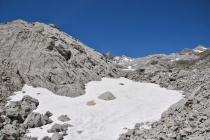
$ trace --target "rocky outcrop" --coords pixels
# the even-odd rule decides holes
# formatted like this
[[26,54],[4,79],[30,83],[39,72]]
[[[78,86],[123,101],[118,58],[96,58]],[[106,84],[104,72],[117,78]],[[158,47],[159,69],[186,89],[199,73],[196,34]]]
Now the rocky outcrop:
[[[25,83],[29,85],[37,86],[41,87],[46,88],[57,94],[65,96],[76,97],[84,94],[84,84],[90,81],[96,80],[100,80],[103,76],[116,77],[117,75],[117,69],[101,54],[88,47],[84,44],[63,32],[58,28],[54,25],[50,24],[49,25],[37,22],[33,23],[28,23],[21,20],[17,20],[12,22],[8,22],[0,25],[0,61],[2,64],[2,66],[6,71],[10,69],[15,71],[15,75],[21,78],[13,78],[11,79],[15,86],[20,87]],[[5,88],[2,85],[2,90],[6,92],[7,85]]]

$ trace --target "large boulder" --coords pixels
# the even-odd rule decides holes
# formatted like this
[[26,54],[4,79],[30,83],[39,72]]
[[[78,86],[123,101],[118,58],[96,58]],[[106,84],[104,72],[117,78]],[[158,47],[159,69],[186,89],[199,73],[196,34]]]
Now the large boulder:
[[108,91],[104,93],[99,96],[98,98],[102,100],[106,100],[107,101],[116,99],[116,97],[110,92]]
[[40,127],[44,125],[52,123],[52,121],[49,117],[48,119],[48,116],[38,113],[34,112],[31,112],[25,120],[23,124],[27,125],[29,128]]
[[63,140],[63,135],[58,133],[54,133],[51,138],[51,140]]
[[13,101],[5,108],[6,116],[12,120],[18,120],[19,123],[25,122],[24,121],[31,112],[36,109],[39,104],[38,100],[27,95],[28,96],[24,96],[21,101]]

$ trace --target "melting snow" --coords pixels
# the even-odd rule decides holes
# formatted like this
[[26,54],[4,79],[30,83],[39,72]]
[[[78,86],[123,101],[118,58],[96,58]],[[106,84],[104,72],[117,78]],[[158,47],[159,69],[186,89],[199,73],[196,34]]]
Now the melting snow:
[[[68,134],[65,138],[65,140],[114,140],[118,138],[119,134],[125,133],[127,131],[122,128],[133,128],[135,124],[139,122],[154,121],[159,119],[163,111],[167,110],[168,107],[182,99],[182,95],[179,91],[167,90],[162,88],[155,84],[149,83],[141,83],[132,81],[125,78],[114,79],[108,78],[103,78],[102,81],[95,81],[89,82],[86,86],[86,94],[82,96],[74,98],[65,97],[56,95],[46,89],[42,88],[34,88],[30,86],[26,85],[21,89],[27,93],[17,92],[16,91],[16,95],[12,96],[12,101],[21,100],[24,95],[29,95],[39,100],[39,107],[33,112],[39,112],[43,114],[47,111],[49,111],[53,113],[52,119],[53,123],[48,125],[42,126],[42,129],[38,128],[29,129],[31,130],[27,135],[36,137],[40,140],[45,136],[51,136],[53,133],[47,133],[47,129],[49,129],[54,123],[58,123],[62,124],[63,122],[58,121],[57,118],[61,115],[67,115],[72,119],[66,123],[73,124],[73,127],[69,127]],[[116,99],[111,101],[107,101],[101,100],[96,97],[107,91],[113,93]],[[92,100],[97,104],[94,106],[87,106],[85,102]],[[82,131],[82,133],[78,135],[77,131]],[[121,82],[125,85],[120,85]]]

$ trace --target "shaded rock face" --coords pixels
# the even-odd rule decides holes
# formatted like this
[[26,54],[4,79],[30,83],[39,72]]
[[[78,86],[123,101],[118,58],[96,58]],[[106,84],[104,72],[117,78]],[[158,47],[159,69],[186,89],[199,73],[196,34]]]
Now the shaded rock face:
[[10,96],[15,91],[21,90],[23,86],[24,82],[23,83],[22,79],[17,70],[11,69],[3,68],[1,64],[0,67],[0,109],[2,109],[6,103],[7,101],[6,97]]
[[28,23],[24,21],[20,20],[15,21],[0,25],[0,61],[2,64],[2,68],[7,69],[5,70],[11,69],[16,72],[15,76],[17,75],[21,77],[22,82],[19,80],[15,79],[15,81],[18,86],[22,86],[23,83],[30,85],[46,88],[57,94],[65,96],[75,97],[84,94],[84,84],[90,81],[95,80],[100,80],[104,76],[117,77],[117,70],[103,55],[98,53],[72,37],[61,31],[56,26],[48,25],[41,23]]
[[31,112],[25,120],[23,124],[27,125],[29,129],[30,128],[39,127],[44,125],[52,123],[52,120],[47,117],[49,116],[44,115],[39,113]]

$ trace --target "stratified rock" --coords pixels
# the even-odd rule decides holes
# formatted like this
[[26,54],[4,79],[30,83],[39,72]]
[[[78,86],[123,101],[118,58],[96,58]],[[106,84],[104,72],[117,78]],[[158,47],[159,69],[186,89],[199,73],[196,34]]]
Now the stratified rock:
[[106,92],[102,94],[97,98],[104,100],[108,100],[107,101],[116,99],[116,97],[110,92]]
[[[36,87],[41,87],[46,88],[56,94],[64,96],[76,97],[81,95],[85,93],[84,89],[85,87],[84,85],[90,81],[99,81],[102,77],[106,76],[111,77],[117,77],[118,72],[114,65],[110,62],[101,54],[88,47],[84,44],[63,32],[60,29],[53,25],[49,25],[37,22],[33,23],[29,23],[21,20],[16,20],[12,22],[7,22],[7,24],[0,24],[0,61],[2,65],[2,68],[10,68],[15,71],[14,76],[9,76],[11,83],[15,82],[18,90],[23,84],[32,85]],[[7,88],[9,85],[9,81],[8,83],[1,86],[1,87],[5,94],[9,94]],[[2,77],[7,81],[7,74],[2,74],[6,76]],[[14,91],[13,85],[11,91]],[[7,72],[11,73],[10,71]]]

